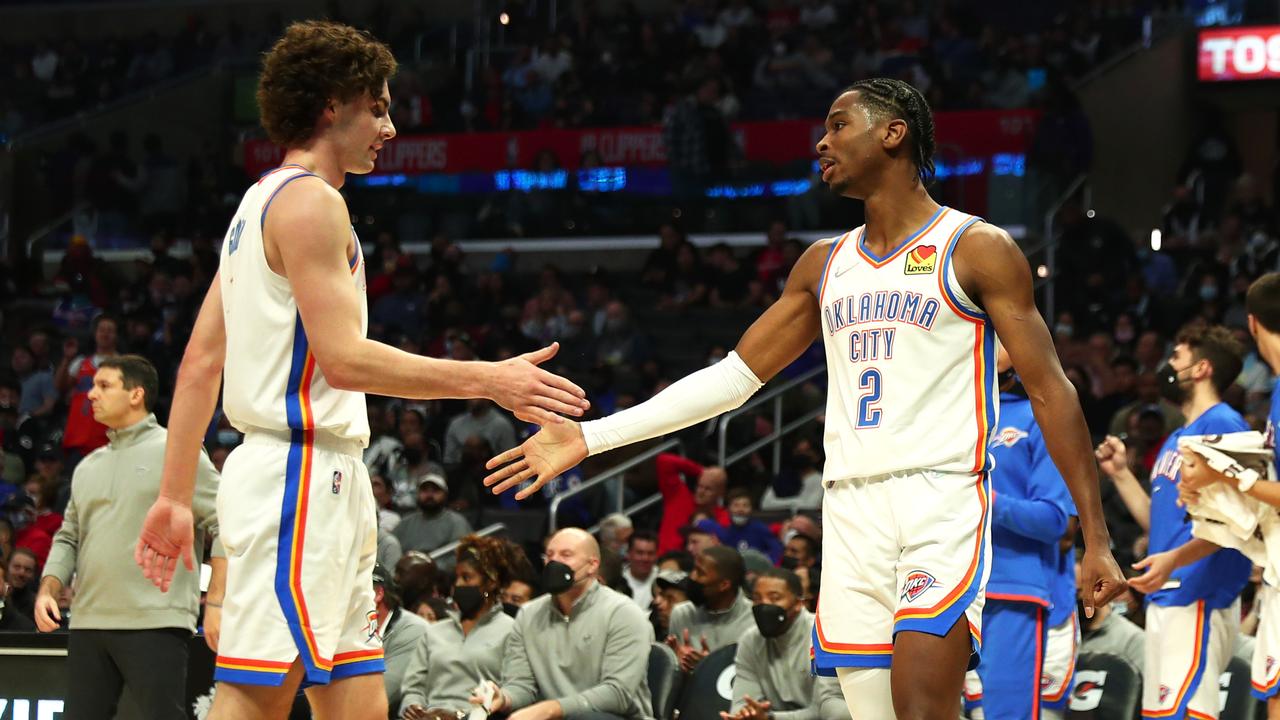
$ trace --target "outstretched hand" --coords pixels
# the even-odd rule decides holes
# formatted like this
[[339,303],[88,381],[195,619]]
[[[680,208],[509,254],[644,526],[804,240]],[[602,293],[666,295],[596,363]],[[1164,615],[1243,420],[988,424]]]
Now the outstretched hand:
[[588,456],[587,447],[579,423],[562,419],[557,423],[544,425],[541,429],[518,447],[510,449],[486,462],[486,468],[494,471],[483,480],[496,496],[533,478],[532,484],[518,492],[515,496],[517,500],[522,500],[534,494],[549,481],[575,466]]
[[590,406],[583,389],[566,379],[537,367],[554,357],[560,348],[557,342],[546,347],[494,364],[490,386],[489,397],[499,405],[512,412],[521,421],[544,425],[564,423],[562,415],[581,416]]

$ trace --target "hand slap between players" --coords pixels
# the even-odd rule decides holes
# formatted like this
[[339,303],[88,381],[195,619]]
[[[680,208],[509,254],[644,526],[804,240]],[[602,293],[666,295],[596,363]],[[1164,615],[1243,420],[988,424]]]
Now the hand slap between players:
[[560,348],[557,342],[548,346],[493,365],[494,372],[490,382],[489,397],[499,405],[512,412],[521,421],[544,425],[563,423],[564,419],[561,415],[581,416],[590,406],[583,389],[566,379],[537,367],[554,357]]
[[562,419],[559,423],[546,425],[522,444],[491,459],[486,463],[486,469],[495,470],[484,479],[484,485],[497,495],[532,479],[533,483],[516,494],[516,500],[523,500],[536,492],[549,481],[581,462],[589,454],[579,423]]
[[192,549],[194,538],[193,512],[189,504],[184,504],[160,495],[149,510],[143,524],[135,551],[135,562],[142,568],[144,576],[164,592],[168,591],[176,568],[177,560],[180,556],[187,571],[194,571]]

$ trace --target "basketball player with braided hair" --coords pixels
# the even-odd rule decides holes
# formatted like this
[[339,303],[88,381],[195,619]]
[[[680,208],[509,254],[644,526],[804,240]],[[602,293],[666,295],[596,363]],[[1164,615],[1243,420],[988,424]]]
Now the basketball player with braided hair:
[[533,572],[522,549],[507,540],[488,536],[468,535],[461,539],[456,554],[453,598],[457,611],[429,626],[407,667],[399,716],[407,720],[456,720],[457,712],[471,710],[469,698],[476,687],[485,681],[500,680],[504,644],[515,620],[505,611],[500,598],[501,589],[515,579],[528,576]]
[[824,182],[837,194],[865,202],[866,225],[812,245],[794,266],[781,297],[749,328],[728,357],[673,384],[646,402],[594,422],[548,425],[520,446],[493,458],[486,482],[496,493],[525,483],[516,497],[527,497],[544,483],[590,455],[676,430],[738,407],[821,336],[825,345],[829,384],[825,435],[823,568],[814,642],[816,670],[838,676],[854,720],[950,720],[956,717],[966,668],[978,662],[984,589],[990,566],[991,462],[987,448],[997,411],[996,334],[1004,345],[1023,384],[1048,448],[1078,507],[1086,549],[1081,561],[1082,593],[1087,615],[1126,586],[1109,549],[1091,444],[1077,396],[1062,370],[1048,331],[1035,305],[1028,262],[1008,233],[971,215],[937,204],[929,194],[935,146],[931,110],[918,90],[896,79],[871,79],[854,83],[834,99],[817,149]]

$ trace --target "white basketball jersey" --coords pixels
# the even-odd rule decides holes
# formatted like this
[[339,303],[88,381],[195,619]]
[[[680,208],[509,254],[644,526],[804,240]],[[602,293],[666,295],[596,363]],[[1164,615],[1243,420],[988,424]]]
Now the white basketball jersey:
[[[262,231],[267,209],[280,188],[293,180],[312,175],[298,166],[285,166],[268,173],[246,192],[231,224],[221,250],[220,278],[226,335],[226,353],[223,407],[234,428],[246,433],[256,429],[272,431],[321,431],[368,445],[369,431],[365,394],[333,388],[326,380],[313,355],[288,280],[271,270],[265,256]],[[355,255],[350,261],[352,280],[361,294],[361,334],[367,333],[367,307],[363,258],[357,240]]]
[[829,379],[825,434],[826,463],[823,480],[865,477],[916,469],[964,473],[988,471],[987,437],[997,420],[996,337],[987,317],[964,293],[955,278],[951,259],[958,237],[978,219],[944,206],[921,228],[883,258],[873,255],[863,245],[865,225],[834,241],[818,292]]

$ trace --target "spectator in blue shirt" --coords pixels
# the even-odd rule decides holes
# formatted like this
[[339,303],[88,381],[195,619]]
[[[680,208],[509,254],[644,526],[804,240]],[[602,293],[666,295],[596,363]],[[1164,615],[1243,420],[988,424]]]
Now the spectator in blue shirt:
[[723,544],[733,547],[740,552],[750,549],[755,549],[767,555],[775,565],[780,559],[783,552],[782,543],[764,522],[751,518],[753,503],[750,491],[745,488],[733,488],[727,496],[731,524],[724,531]]

